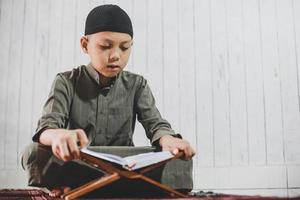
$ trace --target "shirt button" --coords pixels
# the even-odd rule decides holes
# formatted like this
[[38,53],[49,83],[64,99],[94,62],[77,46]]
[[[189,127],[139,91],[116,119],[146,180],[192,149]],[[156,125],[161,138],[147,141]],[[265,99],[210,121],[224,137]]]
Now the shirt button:
[[110,135],[106,135],[107,140],[108,139],[111,139],[113,137]]

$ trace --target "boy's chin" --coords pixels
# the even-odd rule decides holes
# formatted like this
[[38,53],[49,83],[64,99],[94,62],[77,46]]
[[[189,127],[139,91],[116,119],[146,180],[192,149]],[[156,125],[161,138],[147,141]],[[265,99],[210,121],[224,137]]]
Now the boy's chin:
[[108,73],[102,74],[104,77],[109,78],[113,78],[117,76],[120,72],[119,70],[118,72]]

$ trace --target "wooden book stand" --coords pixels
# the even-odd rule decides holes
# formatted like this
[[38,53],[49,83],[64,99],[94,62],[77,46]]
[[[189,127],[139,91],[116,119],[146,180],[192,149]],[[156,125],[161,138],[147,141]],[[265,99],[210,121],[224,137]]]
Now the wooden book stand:
[[173,157],[173,158],[157,163],[141,169],[142,170],[130,171],[123,169],[119,168],[113,165],[109,162],[92,156],[85,153],[81,152],[81,159],[85,162],[107,173],[107,175],[96,179],[85,184],[70,191],[63,196],[67,200],[71,200],[82,196],[86,194],[116,181],[123,178],[131,180],[135,179],[139,179],[148,183],[168,193],[172,197],[188,197],[188,196],[175,190],[168,186],[158,182],[144,175],[145,173],[150,171],[162,165],[171,160],[177,159],[184,155],[182,151]]

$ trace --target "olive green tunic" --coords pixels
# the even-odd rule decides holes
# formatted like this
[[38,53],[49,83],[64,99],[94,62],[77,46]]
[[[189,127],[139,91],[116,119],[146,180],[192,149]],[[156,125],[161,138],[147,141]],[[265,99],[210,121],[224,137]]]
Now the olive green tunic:
[[44,107],[42,116],[39,121],[36,133],[33,138],[34,141],[38,141],[40,134],[46,129],[52,128],[83,129],[91,141],[91,145],[104,146],[133,146],[133,135],[136,119],[143,125],[147,136],[153,144],[157,140],[162,136],[168,134],[175,134],[169,123],[162,118],[155,104],[155,100],[145,78],[139,75],[126,71],[120,72],[109,87],[101,87],[98,72],[90,65],[84,66],[84,65],[69,71],[58,74],[54,81],[48,98]]

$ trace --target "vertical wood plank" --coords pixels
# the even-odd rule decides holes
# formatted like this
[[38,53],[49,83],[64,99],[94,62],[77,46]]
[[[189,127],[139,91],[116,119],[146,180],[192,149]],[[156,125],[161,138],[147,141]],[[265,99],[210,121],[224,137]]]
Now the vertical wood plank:
[[[146,48],[148,43],[148,38],[147,40],[148,35],[147,28],[148,7],[146,1],[134,0],[133,2],[132,15],[132,19],[134,34],[132,50],[132,66],[133,64],[132,70],[133,72],[141,75],[147,78],[147,55],[148,49]],[[149,141],[145,136],[145,131],[140,123],[136,123],[135,132],[133,138],[135,145],[140,146],[149,145]]]
[[100,5],[105,4],[105,0],[90,0],[89,2],[90,10],[91,10],[96,7]]
[[216,167],[212,168],[208,167],[199,168],[199,170],[195,171],[196,177],[201,177],[201,179],[197,179],[198,181],[196,188],[203,190],[220,189],[257,189],[262,188],[267,189],[276,189],[280,188],[282,189],[286,188],[287,177],[286,176],[286,166],[280,165],[267,166],[261,165],[263,166],[244,166]]
[[[300,95],[299,97],[300,91],[300,85],[299,81],[300,73],[299,65],[300,59],[300,2],[298,1],[293,0],[293,15],[294,31],[295,45],[296,57],[296,61],[298,73],[297,72],[298,84],[298,96],[299,110],[300,108]],[[300,194],[300,190],[298,190],[298,194]]]
[[215,1],[217,0],[211,2],[212,16],[211,23],[212,33],[212,59],[213,81],[213,97],[214,111],[213,115],[214,119],[214,146],[215,150],[214,161],[216,166],[222,165],[222,166],[231,164],[231,145],[230,140],[231,140],[229,124],[230,124],[229,105],[229,86],[230,82],[228,74],[228,52],[227,35],[225,1]]
[[194,30],[194,14],[193,9],[194,5],[194,1],[189,0],[187,1],[179,1],[179,59],[179,76],[180,108],[180,124],[181,130],[183,137],[187,139],[194,148],[196,147],[197,136],[196,135],[196,119],[195,88],[195,59]]
[[266,163],[266,147],[265,128],[264,124],[265,120],[264,103],[264,87],[263,76],[261,52],[260,27],[259,8],[259,1],[248,1],[242,0],[243,20],[243,26],[245,66],[246,70],[247,104],[248,133],[249,149],[249,164],[259,164],[261,165]]
[[299,174],[300,169],[300,165],[298,164],[295,164],[291,165],[287,165],[287,182],[288,180],[287,186],[291,188],[298,188],[299,190],[300,186],[300,172]]
[[32,107],[32,114],[33,126],[32,130],[35,130],[37,122],[40,117],[42,112],[42,108],[44,104],[49,91],[48,87],[47,78],[48,72],[47,67],[48,69],[49,53],[49,15],[50,1],[46,1],[45,3],[38,2],[37,16],[38,20],[36,30],[35,41],[35,62],[33,63],[34,71],[33,80]]
[[[13,15],[11,23],[14,25],[10,28],[11,33],[9,53],[8,71],[7,78],[7,94],[6,98],[5,121],[5,135],[4,139],[5,143],[5,169],[15,169],[18,164],[18,139],[19,107],[19,95],[21,68],[21,60],[23,44],[22,45],[23,31],[23,25],[24,21],[20,19],[19,15]],[[24,15],[24,1],[22,2],[13,1],[13,11],[22,15]]]
[[[31,136],[34,132],[33,127],[33,123],[36,124],[36,121],[32,123],[32,118],[30,117],[32,112],[32,99],[34,84],[33,86],[34,76],[34,72],[35,52],[36,27],[37,19],[37,0],[27,0],[25,1],[24,30],[22,43],[23,43],[22,53],[21,72],[21,76],[19,94],[19,104],[20,110],[18,114],[19,116],[19,121],[18,128],[19,126],[18,137],[18,158],[20,158],[22,153],[25,148],[31,141]],[[18,163],[21,168],[20,161]]]
[[50,3],[49,8],[50,12],[49,17],[50,15],[49,22],[49,30],[48,34],[49,42],[48,52],[47,73],[47,88],[46,86],[47,96],[50,91],[51,86],[54,80],[55,75],[60,72],[62,67],[60,62],[62,51],[61,46],[63,38],[62,36],[64,33],[62,21],[63,15],[63,2],[59,0],[51,0]]
[[[27,182],[25,178],[26,176],[26,172],[22,170],[11,169],[7,169],[5,170],[1,170],[0,173],[0,188],[7,188],[11,189],[13,188],[17,189],[24,188]],[[5,199],[7,199],[8,198],[2,197],[0,198]]]
[[178,12],[177,14],[178,6],[178,1],[170,0],[163,0],[162,3],[163,13],[162,18],[163,22],[163,41],[162,39],[163,47],[162,51],[163,61],[163,82],[162,87],[164,87],[163,92],[163,96],[164,114],[165,118],[169,121],[173,129],[174,130],[179,133],[180,132],[179,109],[179,101],[180,95],[178,91],[179,77],[178,71],[179,69],[179,63],[178,34]]
[[9,60],[9,50],[11,45],[10,41],[12,36],[11,28],[12,18],[13,1],[6,1],[2,0],[0,6],[1,4],[0,11],[1,9],[0,22],[0,30],[7,30],[5,31],[1,31],[0,44],[1,45],[0,52],[0,93],[1,91],[0,100],[0,134],[3,139],[0,142],[0,169],[3,169],[5,165],[5,152],[6,148],[5,147],[6,127],[6,106],[8,87],[8,80]]
[[293,19],[294,33],[295,47],[296,57],[297,73],[297,77],[298,95],[298,99],[299,111],[300,109],[300,2],[295,0],[293,0]]
[[300,128],[299,104],[298,83],[298,78],[297,74],[298,72],[296,60],[295,43],[293,20],[293,2],[290,0],[285,1],[277,0],[276,4],[277,12],[278,26],[277,24],[278,34],[278,47],[279,65],[281,77],[281,81],[283,118],[283,134],[282,138],[285,143],[283,151],[285,149],[284,155],[287,163],[300,163],[300,150],[299,146],[300,142],[300,136],[299,132]]
[[247,122],[246,85],[245,76],[246,78],[245,67],[244,52],[242,27],[243,23],[242,6],[242,0],[227,0],[226,5],[227,24],[228,36],[228,66],[230,83],[229,88],[230,94],[230,107],[229,109],[230,115],[231,147],[232,165],[248,165],[248,141]]
[[148,40],[147,38],[148,34],[147,29],[147,25],[148,9],[146,1],[136,0],[133,1],[132,16],[132,21],[134,34],[132,50],[132,64],[133,66],[132,71],[138,74],[140,74],[146,77],[147,77],[147,48]]
[[156,105],[159,111],[163,114],[163,89],[164,87],[163,82],[164,70],[162,54],[162,50],[163,45],[162,40],[162,5],[161,0],[155,1],[148,1],[148,15],[147,17],[148,21],[146,22],[148,25],[148,46],[147,44],[148,52],[147,50],[148,56],[148,61],[147,65],[149,70],[148,71],[148,83],[151,89],[156,101]]
[[197,109],[196,111],[198,115],[197,122],[197,146],[196,148],[197,152],[196,156],[199,166],[213,166],[214,155],[213,126],[213,108],[212,79],[212,75],[211,34],[211,10],[210,8],[211,4],[209,0],[202,0],[200,1],[195,1],[195,49],[196,83],[197,89],[196,93],[197,105]]
[[287,190],[288,194],[287,196],[290,198],[292,198],[299,197],[300,195],[300,189],[297,188],[297,189],[292,188]]
[[266,117],[265,122],[266,129],[267,163],[270,164],[280,164],[284,162],[283,150],[282,131],[283,131],[282,124],[282,112],[281,89],[281,84],[279,67],[278,58],[278,43],[276,24],[277,22],[275,10],[275,1],[265,0],[260,2],[260,21],[262,49],[262,59],[264,82],[265,112]]
[[62,28],[62,33],[61,46],[60,48],[62,49],[61,53],[60,66],[61,71],[69,70],[75,67],[74,62],[74,53],[75,49],[79,46],[74,44],[76,32],[75,21],[76,16],[75,12],[76,8],[76,1],[70,0],[64,0],[62,5],[63,7]]

